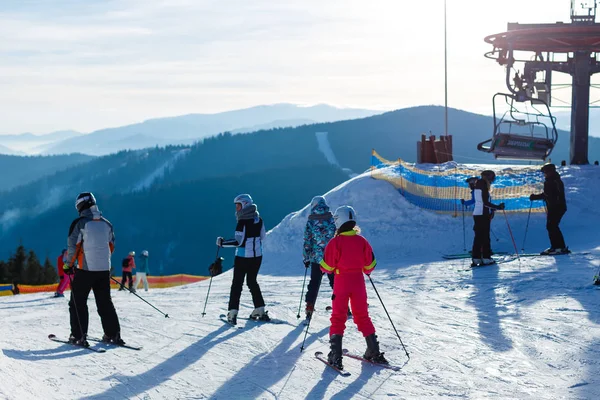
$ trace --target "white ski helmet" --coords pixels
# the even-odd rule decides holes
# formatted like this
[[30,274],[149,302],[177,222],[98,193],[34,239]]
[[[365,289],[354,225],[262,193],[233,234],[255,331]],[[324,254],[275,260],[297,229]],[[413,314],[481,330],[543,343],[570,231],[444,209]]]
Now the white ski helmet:
[[356,213],[354,209],[350,206],[342,206],[337,208],[333,216],[336,229],[340,229],[343,224],[350,221],[354,221],[356,224]]
[[148,252],[147,250],[143,250],[141,254],[142,254],[142,256],[148,257]]
[[135,251],[130,251],[129,254],[131,256],[135,256]]
[[247,207],[253,204],[253,200],[249,194],[241,194],[237,196],[236,196],[233,202],[234,202],[234,204],[240,203],[242,207],[242,209]]

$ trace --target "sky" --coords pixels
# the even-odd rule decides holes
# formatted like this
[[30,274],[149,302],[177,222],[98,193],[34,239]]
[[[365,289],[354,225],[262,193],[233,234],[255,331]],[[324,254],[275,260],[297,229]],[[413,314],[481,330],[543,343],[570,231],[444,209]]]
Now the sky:
[[[444,104],[444,34],[443,1],[413,2],[404,1],[312,0],[228,0],[103,0],[3,0],[0,4],[0,133],[46,133],[57,130],[72,129],[87,132],[102,128],[139,122],[145,119],[194,113],[211,113],[266,104],[285,102],[304,104],[326,103],[338,106],[388,110],[417,105]],[[449,106],[485,114],[491,114],[491,97],[496,92],[505,90],[503,68],[482,55],[492,48],[482,40],[485,36],[505,31],[507,22],[540,22],[569,21],[569,0],[541,0],[486,2],[485,10],[477,0],[447,0]]]

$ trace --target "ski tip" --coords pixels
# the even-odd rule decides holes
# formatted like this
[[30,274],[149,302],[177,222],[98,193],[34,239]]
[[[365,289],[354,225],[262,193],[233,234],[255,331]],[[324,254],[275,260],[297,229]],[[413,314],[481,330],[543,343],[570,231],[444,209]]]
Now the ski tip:
[[56,335],[54,334],[49,334],[48,337],[49,339],[56,338]]
[[319,351],[315,352],[315,356],[316,356],[318,357],[323,355],[323,353],[324,352]]

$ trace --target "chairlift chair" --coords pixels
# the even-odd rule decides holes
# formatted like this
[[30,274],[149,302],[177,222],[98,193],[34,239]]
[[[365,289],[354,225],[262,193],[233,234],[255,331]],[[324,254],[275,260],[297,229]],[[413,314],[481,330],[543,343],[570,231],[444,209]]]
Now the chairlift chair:
[[[555,121],[546,102],[540,99],[533,99],[529,97],[524,97],[521,92],[516,95],[497,93],[493,99],[494,121],[494,130],[492,138],[478,144],[477,149],[484,152],[492,153],[496,159],[527,160],[545,160],[553,150],[558,138]],[[500,115],[497,113],[496,104],[497,98],[504,99],[509,109]],[[535,112],[525,111],[515,105],[529,103]],[[545,107],[544,112],[539,111],[536,106]]]

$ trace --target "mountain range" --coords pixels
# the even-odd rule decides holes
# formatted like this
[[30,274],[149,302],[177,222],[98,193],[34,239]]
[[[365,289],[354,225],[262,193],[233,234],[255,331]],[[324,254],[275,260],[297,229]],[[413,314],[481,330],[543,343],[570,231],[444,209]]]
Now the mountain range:
[[[86,134],[73,131],[61,131],[46,135],[35,135],[29,134],[0,136],[0,144],[10,149],[4,149],[5,155],[17,150],[30,154],[40,154],[47,155],[77,153],[97,156],[111,154],[123,150],[133,150],[157,146],[184,144],[191,144],[206,137],[212,136],[222,132],[243,133],[266,129],[295,126],[320,122],[327,122],[365,117],[380,113],[383,111],[346,108],[339,108],[327,105],[301,106],[292,104],[283,103],[272,105],[266,105],[212,114],[194,114],[172,117],[151,119],[142,122],[124,126],[97,130]],[[4,150],[0,147],[0,154]]]
[[[113,222],[117,235],[117,259],[132,250],[148,249],[153,255],[153,259],[165,274],[180,272],[205,275],[207,266],[188,260],[201,260],[214,251],[215,236],[232,236],[235,223],[232,200],[238,193],[250,193],[256,201],[267,228],[271,228],[290,212],[305,206],[312,198],[345,181],[349,176],[369,169],[372,148],[388,159],[416,160],[416,143],[424,132],[441,132],[444,124],[444,108],[436,106],[424,106],[404,109],[359,119],[264,130],[243,135],[226,133],[208,137],[192,145],[180,145],[119,152],[111,155],[93,158],[0,193],[0,251],[10,252],[21,242],[43,257],[54,254],[64,247],[69,223],[76,217],[73,202],[80,191],[93,191],[106,217]],[[454,138],[454,155],[457,162],[482,164],[495,162],[492,156],[475,150],[477,143],[492,136],[492,118],[454,109],[449,111],[449,122]],[[560,160],[568,154],[568,134],[561,132],[552,160]],[[600,159],[600,139],[591,137],[590,142],[590,160]],[[5,166],[5,170],[28,168],[25,163],[17,167]]]

